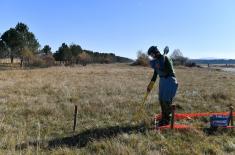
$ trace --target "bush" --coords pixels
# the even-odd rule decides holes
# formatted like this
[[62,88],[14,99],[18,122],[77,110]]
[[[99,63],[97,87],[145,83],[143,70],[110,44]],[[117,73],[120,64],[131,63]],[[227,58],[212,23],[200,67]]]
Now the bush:
[[55,64],[55,60],[53,56],[49,54],[47,55],[45,55],[41,57],[45,64],[45,65],[49,67],[50,66],[56,65]]
[[29,63],[29,67],[46,67],[46,65],[44,61],[42,60],[44,59],[39,58],[41,57],[36,56],[32,58],[31,59]]
[[188,60],[188,58],[182,56],[179,56],[172,58],[174,65],[186,65],[186,63]]
[[138,66],[145,66],[145,67],[149,66],[149,62],[150,60],[147,54],[143,53],[142,51],[138,51],[137,56],[137,60],[131,65]]
[[188,67],[196,67],[197,66],[195,62],[194,62],[189,61],[185,63],[185,66]]
[[31,58],[29,63],[29,67],[49,67],[55,65],[55,60],[53,56],[51,55],[44,55],[40,56],[35,56]]
[[91,58],[89,54],[85,52],[84,52],[80,54],[79,53],[78,59],[83,66],[86,66],[87,64],[87,63],[91,62]]

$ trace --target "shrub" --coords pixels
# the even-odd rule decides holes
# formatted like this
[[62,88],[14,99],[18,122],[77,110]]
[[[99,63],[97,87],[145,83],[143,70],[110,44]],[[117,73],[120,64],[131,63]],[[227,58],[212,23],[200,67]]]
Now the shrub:
[[188,63],[188,58],[180,56],[172,58],[174,65],[186,65],[187,61]]
[[44,55],[38,56],[38,55],[31,58],[29,63],[29,67],[47,67],[55,65],[55,60],[53,56],[48,54],[49,55]]
[[46,65],[44,61],[42,60],[44,59],[39,58],[41,57],[36,56],[32,58],[31,59],[29,63],[29,67],[46,67]]
[[141,66],[145,66],[145,67],[149,66],[149,60],[150,62],[148,55],[142,52],[143,51],[138,51],[137,56],[137,60],[131,65],[138,66],[136,65]]
[[45,65],[49,67],[50,66],[51,66],[55,65],[55,61],[54,57],[50,54],[42,56],[41,57],[43,61],[44,61]]
[[85,52],[81,52],[83,53],[79,54],[78,58],[80,62],[84,67],[85,65],[86,67],[87,63],[91,62],[91,58],[89,54]]
[[197,66],[195,62],[194,62],[189,61],[185,63],[185,66],[188,67],[196,67]]

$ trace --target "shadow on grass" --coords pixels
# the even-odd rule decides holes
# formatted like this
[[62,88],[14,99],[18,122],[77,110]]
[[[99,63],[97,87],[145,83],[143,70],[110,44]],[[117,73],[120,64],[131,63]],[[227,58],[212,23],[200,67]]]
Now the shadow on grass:
[[24,143],[20,144],[16,146],[16,149],[24,149],[28,147],[29,146],[40,146],[41,148],[50,149],[60,147],[74,147],[81,148],[87,146],[88,143],[97,140],[99,140],[107,138],[111,138],[115,137],[120,134],[125,133],[129,134],[134,133],[144,133],[148,130],[150,130],[152,129],[146,126],[148,125],[142,124],[138,124],[140,125],[130,126],[113,126],[105,128],[100,128],[90,129],[80,133],[76,135],[61,138],[57,138],[47,141],[43,141],[37,142],[39,141]]
[[[25,149],[30,146],[35,147],[39,146],[40,148],[47,149],[51,149],[59,147],[72,147],[81,148],[85,147],[91,142],[108,138],[112,138],[117,136],[120,134],[125,133],[129,134],[134,133],[141,133],[145,134],[147,130],[148,131],[154,129],[149,127],[145,124],[138,124],[140,125],[126,126],[114,126],[103,128],[96,128],[87,130],[80,133],[76,135],[72,135],[67,137],[56,138],[51,140],[45,141],[36,141],[24,143],[16,145],[16,149]],[[234,134],[233,130],[229,129],[222,129],[208,128],[204,128],[202,131],[208,136],[215,136],[220,135],[226,133],[234,136]],[[172,130],[166,130],[166,134],[168,132],[172,132]],[[182,130],[183,132],[188,131],[190,132],[192,130]],[[174,132],[178,132],[176,131],[174,130]],[[180,132],[181,130],[177,131]]]

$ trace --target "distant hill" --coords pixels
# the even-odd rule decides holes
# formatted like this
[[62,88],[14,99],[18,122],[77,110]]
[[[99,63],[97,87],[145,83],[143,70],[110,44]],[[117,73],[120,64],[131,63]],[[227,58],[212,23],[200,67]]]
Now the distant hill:
[[115,56],[117,61],[117,62],[122,63],[129,63],[134,62],[134,60],[124,57],[119,56]]
[[197,64],[235,64],[235,59],[190,59],[191,61],[196,63]]

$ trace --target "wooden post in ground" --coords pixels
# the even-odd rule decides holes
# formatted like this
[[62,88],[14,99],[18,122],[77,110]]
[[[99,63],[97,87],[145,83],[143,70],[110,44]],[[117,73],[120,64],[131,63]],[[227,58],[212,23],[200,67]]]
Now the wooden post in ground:
[[171,124],[171,129],[175,128],[174,127],[174,123],[175,119],[174,121],[175,117],[175,111],[176,107],[174,103],[171,107],[172,111]]
[[73,132],[75,132],[77,120],[77,105],[75,105],[74,114],[74,119]]
[[233,126],[233,106],[228,107],[230,108],[230,118],[231,126]]

